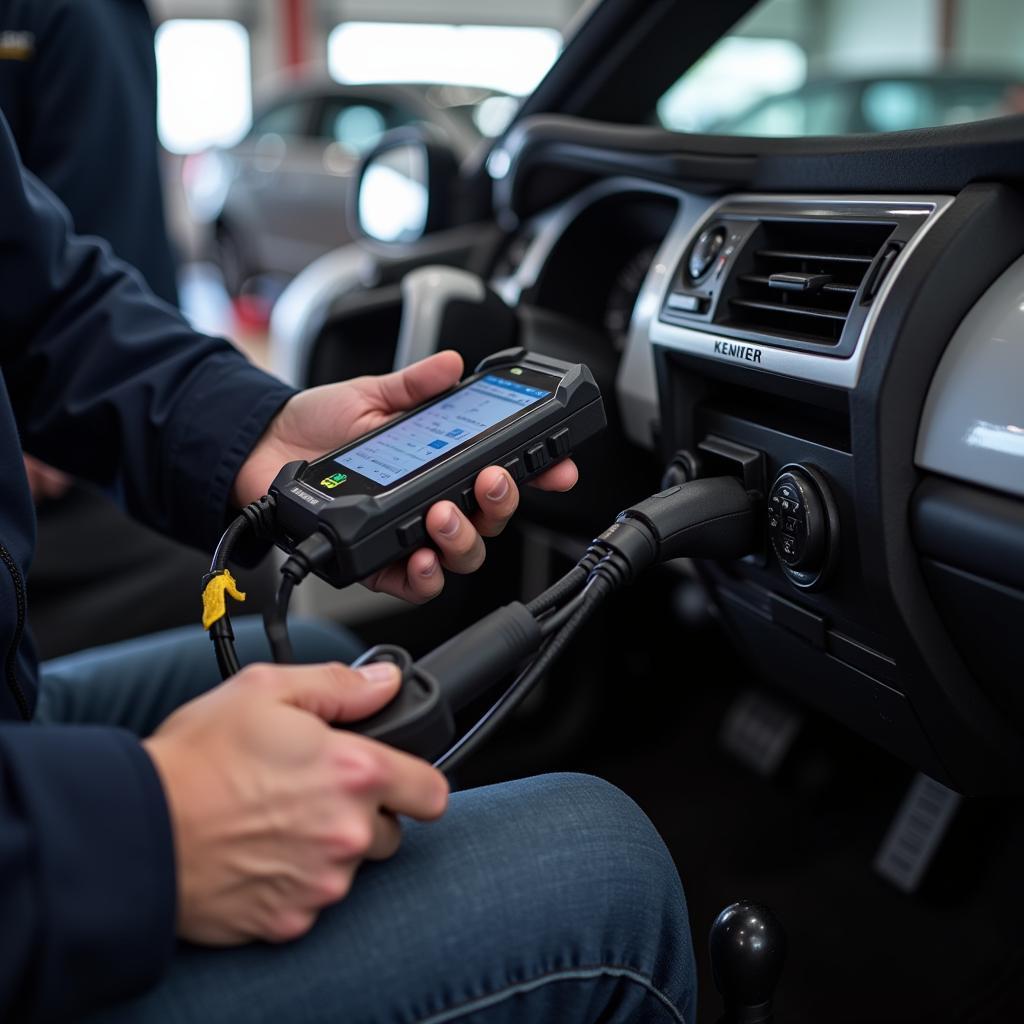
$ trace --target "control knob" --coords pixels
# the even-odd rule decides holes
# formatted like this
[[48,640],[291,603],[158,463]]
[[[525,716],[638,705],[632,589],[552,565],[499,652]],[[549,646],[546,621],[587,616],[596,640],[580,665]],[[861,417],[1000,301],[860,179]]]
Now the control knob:
[[838,537],[838,514],[826,481],[818,471],[806,466],[787,466],[777,477],[770,490],[767,508],[769,538],[783,571],[794,584],[806,590],[822,582],[832,568],[837,551]]

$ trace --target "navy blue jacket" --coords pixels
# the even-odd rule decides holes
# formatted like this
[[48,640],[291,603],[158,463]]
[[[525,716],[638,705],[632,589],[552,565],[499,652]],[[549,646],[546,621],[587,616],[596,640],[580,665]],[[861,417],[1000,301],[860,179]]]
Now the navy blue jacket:
[[229,515],[229,492],[241,463],[291,391],[249,364],[228,343],[195,335],[172,308],[150,295],[137,272],[114,259],[106,245],[72,235],[67,212],[47,189],[21,168],[9,129],[0,119],[0,673],[0,1019],[22,1021],[66,1018],[140,990],[157,980],[174,946],[175,888],[172,839],[164,798],[155,770],[136,737],[114,728],[28,724],[35,698],[35,660],[27,632],[24,581],[34,542],[34,514],[21,459],[21,448],[72,474],[115,489],[131,512],[165,532],[210,550]]
[[61,198],[71,212],[77,233],[105,237],[117,255],[139,269],[154,293],[169,302],[177,304],[174,260],[167,233],[160,179],[156,125],[157,86],[152,24],[144,0],[0,0],[0,109],[7,118],[25,165]]

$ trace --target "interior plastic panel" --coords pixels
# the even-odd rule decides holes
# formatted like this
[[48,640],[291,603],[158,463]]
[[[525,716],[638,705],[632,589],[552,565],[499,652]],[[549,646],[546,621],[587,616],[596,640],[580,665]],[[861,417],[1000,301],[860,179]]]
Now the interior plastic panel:
[[959,480],[1024,497],[1024,256],[999,277],[973,307],[954,334],[934,376],[922,418],[916,453],[917,466]]

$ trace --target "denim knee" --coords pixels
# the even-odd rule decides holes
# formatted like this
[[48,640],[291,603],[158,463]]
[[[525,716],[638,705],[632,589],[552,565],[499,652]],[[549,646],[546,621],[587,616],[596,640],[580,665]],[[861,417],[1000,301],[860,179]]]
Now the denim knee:
[[[539,820],[563,848],[549,851],[545,858],[553,869],[561,862],[560,906],[547,907],[547,915],[569,916],[592,933],[586,945],[591,947],[599,932],[600,956],[608,964],[621,962],[645,974],[683,1010],[685,1018],[691,1021],[697,983],[685,896],[672,856],[651,821],[631,798],[607,781],[583,774],[556,773],[501,786],[507,799],[525,802],[535,823]],[[576,870],[566,870],[567,861]]]
[[571,803],[577,825],[591,824],[599,828],[604,857],[603,865],[609,876],[598,879],[588,876],[588,868],[597,868],[596,864],[581,864],[579,883],[590,885],[601,881],[607,893],[609,884],[631,879],[637,882],[639,899],[634,911],[666,912],[686,917],[686,903],[681,883],[670,853],[651,821],[633,799],[611,783],[597,777],[579,773],[553,773],[512,784],[527,789],[531,815],[564,816],[567,803]]

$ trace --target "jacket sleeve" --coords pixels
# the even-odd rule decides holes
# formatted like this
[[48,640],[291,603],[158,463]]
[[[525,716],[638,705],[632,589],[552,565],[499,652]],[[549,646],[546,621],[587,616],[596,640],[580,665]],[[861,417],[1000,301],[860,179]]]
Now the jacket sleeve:
[[175,887],[173,844],[165,798],[153,764],[135,736],[121,730],[88,726],[45,726],[21,723],[0,725],[0,914],[3,954],[0,958],[0,1018],[28,1022],[76,1019],[89,1010],[139,993],[158,979],[174,951]]
[[226,342],[195,334],[177,312],[150,294],[136,271],[115,259],[105,243],[73,235],[66,211],[45,187],[21,167],[7,125],[0,116],[0,191],[4,208],[0,226],[0,361],[26,450],[49,463],[114,490],[133,514],[164,532],[209,550],[227,518],[231,486],[240,466],[268,424],[294,391],[256,368]]

